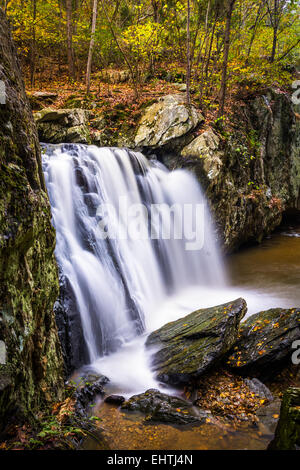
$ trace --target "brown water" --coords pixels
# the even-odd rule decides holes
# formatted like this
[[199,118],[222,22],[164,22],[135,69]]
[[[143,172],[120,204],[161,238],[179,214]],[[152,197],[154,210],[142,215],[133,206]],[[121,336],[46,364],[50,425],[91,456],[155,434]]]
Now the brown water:
[[[100,425],[111,449],[117,450],[141,450],[145,449],[154,450],[169,450],[240,449],[265,449],[272,438],[272,434],[262,426],[255,428],[251,425],[246,425],[237,431],[225,426],[216,425],[211,423],[199,426],[190,427],[176,427],[163,424],[144,424],[142,415],[122,412],[114,406],[100,403],[93,412],[101,418]],[[292,227],[285,227],[259,245],[244,249],[227,258],[227,265],[233,290],[242,293],[248,302],[250,313],[273,307],[300,307],[300,225]],[[95,449],[99,448],[96,441],[89,439],[84,444],[84,449]]]
[[[235,431],[223,425],[205,424],[198,426],[187,426],[177,427],[164,424],[143,424],[144,416],[136,413],[129,412],[125,413],[113,406],[104,403],[99,405],[94,411],[100,418],[99,427],[102,429],[104,437],[108,443],[111,450],[249,450],[264,450],[272,438],[272,434],[268,433],[263,426],[254,427],[249,425],[237,431]],[[92,438],[88,438],[83,445],[83,450],[97,450],[103,448]]]
[[[251,292],[256,297],[255,301],[256,311],[266,308],[277,307],[300,307],[300,225],[292,227],[286,227],[274,234],[270,238],[265,240],[259,245],[244,249],[228,258],[227,263],[232,285],[235,287]],[[250,308],[253,300],[251,295],[248,302]]]

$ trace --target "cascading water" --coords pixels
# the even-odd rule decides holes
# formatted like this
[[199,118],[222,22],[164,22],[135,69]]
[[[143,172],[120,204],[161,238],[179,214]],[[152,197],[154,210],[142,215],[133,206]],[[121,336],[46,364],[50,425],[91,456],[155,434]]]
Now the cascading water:
[[[181,303],[180,294],[193,287],[200,289],[222,288],[225,283],[222,265],[215,243],[208,210],[199,185],[193,175],[184,170],[169,171],[157,161],[148,161],[142,154],[125,150],[68,144],[46,146],[43,158],[43,167],[52,209],[53,221],[57,234],[56,257],[61,270],[71,286],[76,298],[90,361],[95,367],[125,388],[134,390],[155,384],[143,350],[143,335],[177,316],[174,312],[165,316],[165,312],[175,308],[171,301],[176,297]],[[201,229],[203,246],[191,249],[192,238]],[[200,222],[197,218],[196,207],[204,208]],[[151,213],[151,207],[159,207],[158,212]],[[215,296],[210,303],[216,305]],[[170,217],[170,207],[175,209]]]

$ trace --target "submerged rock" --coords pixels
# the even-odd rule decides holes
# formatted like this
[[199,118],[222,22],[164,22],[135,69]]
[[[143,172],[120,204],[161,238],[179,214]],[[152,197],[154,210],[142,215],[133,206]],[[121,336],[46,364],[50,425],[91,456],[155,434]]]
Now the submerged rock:
[[117,405],[117,406],[121,405],[125,402],[125,398],[123,396],[119,395],[110,395],[106,397],[104,401],[107,403]]
[[247,309],[246,303],[242,298],[235,301],[211,308],[198,310],[179,320],[169,323],[151,334],[145,344],[149,347],[154,347],[159,350],[154,353],[152,364],[158,379],[162,381],[173,385],[186,384],[197,379],[219,362],[230,349],[237,339],[239,324]]
[[177,397],[167,395],[155,389],[150,389],[143,393],[138,395],[134,395],[120,407],[124,410],[140,412],[146,414],[146,421],[156,421],[174,424],[199,424],[206,421],[211,414],[205,411],[197,409],[185,400]]
[[62,143],[78,143],[89,144],[91,141],[88,125],[88,119],[91,111],[80,109],[56,109],[46,108],[34,114],[35,121],[37,125],[39,137],[42,142],[55,144]]
[[300,388],[291,387],[284,393],[281,408],[279,421],[275,433],[274,439],[269,446],[270,450],[300,450]]
[[135,138],[135,145],[139,147],[159,147],[167,144],[176,139],[181,138],[197,127],[204,119],[200,112],[193,106],[187,106],[184,96],[176,94],[162,97],[158,101],[147,108],[139,123]]
[[228,367],[236,372],[247,375],[263,378],[268,378],[281,368],[287,365],[291,364],[291,357],[294,350],[292,348],[293,342],[300,339],[300,309],[271,309],[251,316],[241,325],[241,329],[238,340],[227,361]]

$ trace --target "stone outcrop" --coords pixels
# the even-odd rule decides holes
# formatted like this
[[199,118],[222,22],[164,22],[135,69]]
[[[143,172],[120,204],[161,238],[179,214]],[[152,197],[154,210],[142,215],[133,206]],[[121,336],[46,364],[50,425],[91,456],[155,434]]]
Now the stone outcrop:
[[187,384],[196,380],[219,362],[230,349],[237,339],[239,324],[247,311],[246,303],[242,298],[238,300],[212,308],[198,310],[179,320],[169,323],[151,334],[148,339],[146,345],[156,349],[152,358],[152,363],[157,377],[160,381],[174,385]]
[[185,96],[178,94],[163,97],[146,109],[139,123],[135,137],[135,145],[138,147],[154,148],[167,146],[174,146],[178,139],[186,139],[190,132],[196,128],[204,119],[200,112],[193,106],[186,106]]
[[177,397],[162,393],[158,390],[154,389],[150,389],[143,393],[132,397],[123,403],[121,407],[122,410],[140,412],[146,415],[146,421],[156,421],[169,424],[183,425],[188,424],[199,424],[204,423],[211,417],[210,413],[199,409],[193,406],[185,400]]
[[178,156],[167,157],[166,162],[171,168],[182,167],[192,170],[206,191],[217,226],[220,240],[225,251],[229,252],[250,241],[260,241],[274,230],[281,222],[283,212],[292,209],[299,210],[300,178],[300,123],[296,120],[291,98],[279,90],[271,89],[264,94],[253,97],[246,102],[236,102],[236,114],[231,119],[231,131],[224,133],[210,127],[203,132],[178,152]]
[[88,120],[90,113],[89,111],[81,109],[56,109],[46,108],[41,111],[34,114],[34,116],[38,131],[39,138],[41,142],[57,144],[58,143],[74,143],[91,144],[91,139],[88,124]]
[[61,352],[53,312],[53,305],[58,293],[58,273],[53,253],[55,244],[55,234],[51,224],[51,215],[42,172],[39,144],[32,114],[25,93],[15,49],[10,38],[9,27],[3,13],[0,8],[0,79],[5,85],[5,98],[0,105],[0,294],[0,334],[1,350],[0,373],[0,429],[6,422],[6,417],[13,414],[15,417],[28,416],[43,405],[63,397],[63,369]]
[[226,365],[236,372],[245,375],[250,375],[264,379],[272,377],[275,372],[288,365],[292,365],[293,343],[300,339],[300,309],[272,309],[255,314],[248,318],[241,326],[238,340],[230,354]]
[[300,450],[300,388],[291,387],[284,393],[282,401],[279,421],[275,433],[274,439],[269,446],[270,450]]

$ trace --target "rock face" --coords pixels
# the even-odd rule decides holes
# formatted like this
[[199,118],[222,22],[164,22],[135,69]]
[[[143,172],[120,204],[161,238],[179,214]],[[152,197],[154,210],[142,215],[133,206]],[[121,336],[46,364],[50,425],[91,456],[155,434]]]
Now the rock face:
[[88,125],[89,111],[81,109],[57,109],[46,108],[34,115],[35,121],[36,122],[39,136],[41,142],[57,144],[58,143],[77,143],[90,144],[91,140]]
[[230,349],[237,339],[239,324],[247,311],[246,303],[242,298],[238,300],[212,308],[198,310],[185,317],[174,322],[169,323],[151,334],[145,345],[159,349],[153,356],[153,367],[159,380],[174,385],[187,384],[197,379],[220,361]]
[[63,354],[65,373],[65,377],[68,378],[73,373],[75,369],[79,369],[82,365],[89,362],[89,358],[84,338],[82,327],[80,314],[78,310],[76,299],[73,293],[72,287],[66,278],[62,275],[60,275],[60,288],[59,297],[54,305],[54,309],[59,338]]
[[271,450],[299,450],[300,446],[300,388],[290,388],[284,393],[280,413],[280,418],[275,433],[275,437],[268,448]]
[[231,123],[231,131],[223,135],[210,127],[182,149],[177,157],[172,156],[171,162],[168,156],[166,162],[171,168],[184,167],[193,171],[206,191],[217,226],[220,239],[225,251],[229,252],[250,241],[260,241],[280,224],[283,212],[290,209],[300,209],[300,122],[296,120],[290,97],[278,90],[270,89],[263,95],[252,97],[246,102],[237,102],[234,116]]
[[173,424],[200,424],[207,421],[205,420],[209,417],[209,413],[195,408],[188,402],[180,398],[161,393],[159,390],[153,389],[149,389],[145,393],[131,397],[130,399],[123,404],[121,408],[124,410],[140,412],[146,414],[146,421],[155,421]]
[[26,97],[16,53],[10,37],[9,28],[3,13],[0,8],[0,80],[4,82],[6,90],[5,103],[0,105],[0,263],[0,339],[2,347],[0,366],[0,429],[5,423],[6,417],[11,414],[18,416],[30,415],[39,406],[63,397],[63,370],[61,353],[53,311],[53,305],[58,293],[58,274],[53,252],[55,244],[55,234],[51,224],[51,215],[42,172],[38,140],[32,114]]
[[287,310],[283,309],[270,309],[270,310],[258,313],[248,318],[246,322],[242,323],[238,340],[227,361],[227,365],[233,370],[243,375],[252,375],[263,379],[269,378],[278,370],[282,367],[292,364],[291,359],[294,351],[292,346],[295,341],[300,339],[300,309],[294,309]]
[[156,103],[147,108],[139,123],[135,138],[135,145],[138,147],[146,147],[155,148],[173,144],[180,138],[186,137],[190,132],[198,126],[200,122],[204,120],[203,116],[192,106],[188,107],[185,101],[185,97],[176,93],[175,95],[168,95],[162,98]]

